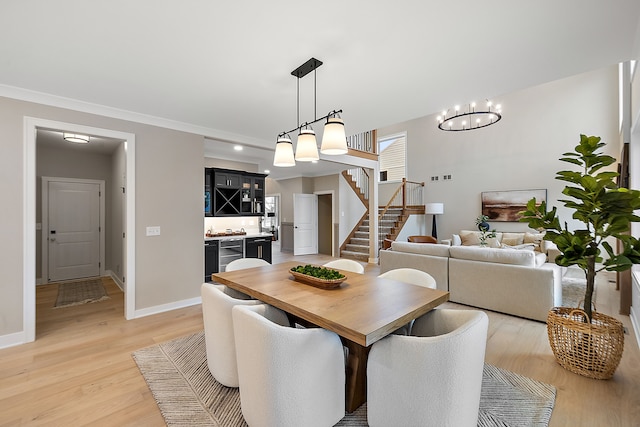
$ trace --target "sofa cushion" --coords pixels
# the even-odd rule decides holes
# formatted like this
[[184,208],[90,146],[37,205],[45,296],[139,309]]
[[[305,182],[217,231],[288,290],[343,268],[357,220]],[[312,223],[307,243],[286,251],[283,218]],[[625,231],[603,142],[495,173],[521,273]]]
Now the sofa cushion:
[[391,245],[391,250],[395,252],[405,252],[418,254],[435,256],[448,257],[449,255],[449,245],[443,244],[430,244],[406,242],[393,241]]
[[501,242],[503,246],[505,244],[511,246],[522,245],[524,242],[524,233],[520,233],[504,232],[502,236]]
[[529,244],[509,245],[505,243],[504,242],[501,246],[502,249],[526,250],[534,251],[534,244]]
[[544,253],[538,252],[534,252],[535,254],[535,263],[536,267],[540,267],[546,263],[547,261],[547,255]]
[[505,264],[529,266],[532,267],[536,266],[536,252],[525,250],[501,249],[493,248],[471,247],[462,246],[456,247],[453,246],[449,248],[449,253],[452,258],[464,259],[468,260],[486,262]]

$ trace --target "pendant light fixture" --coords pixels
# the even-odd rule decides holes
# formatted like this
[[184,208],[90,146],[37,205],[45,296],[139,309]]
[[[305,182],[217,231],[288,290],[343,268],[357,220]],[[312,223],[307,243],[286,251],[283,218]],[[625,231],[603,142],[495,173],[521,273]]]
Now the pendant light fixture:
[[336,114],[332,117],[327,117],[327,122],[325,125],[322,140],[321,153],[329,155],[340,155],[345,154],[349,151],[346,142],[346,137],[343,120]]
[[[289,131],[280,133],[277,140],[273,166],[286,167],[295,166],[295,161],[308,162],[319,160],[318,148],[315,133],[310,124],[326,119],[322,140],[321,153],[329,155],[340,155],[348,152],[343,120],[338,116],[343,110],[334,110],[322,117],[316,118],[316,69],[321,66],[322,62],[315,58],[311,58],[290,73],[297,78],[297,127]],[[300,124],[299,108],[299,80],[311,72],[314,71],[314,120]],[[299,131],[295,155],[293,153],[293,145],[288,134]]]
[[295,160],[305,162],[318,161],[319,157],[316,138],[315,133],[312,128],[308,127],[300,130],[297,141],[297,147],[295,156]]
[[441,115],[437,117],[438,124],[438,128],[444,131],[464,131],[473,130],[489,126],[498,122],[502,117],[502,111],[500,103],[494,107],[491,101],[487,101],[486,107],[477,107],[475,102],[468,104],[462,108],[457,104],[454,108],[454,113],[448,116],[449,110],[443,111]]
[[278,167],[288,167],[295,166],[293,147],[290,137],[286,136],[280,136],[277,140],[276,147],[273,164]]

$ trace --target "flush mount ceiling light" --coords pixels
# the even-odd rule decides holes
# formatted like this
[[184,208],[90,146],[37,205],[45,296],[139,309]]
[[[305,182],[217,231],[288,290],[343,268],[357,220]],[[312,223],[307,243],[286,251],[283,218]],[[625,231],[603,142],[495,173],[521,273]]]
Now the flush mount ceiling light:
[[69,133],[63,133],[63,139],[69,142],[78,143],[84,144],[89,142],[90,138],[89,136],[85,135]]
[[[323,63],[315,58],[311,58],[290,73],[297,78],[297,128],[279,134],[277,140],[273,166],[286,167],[295,166],[295,161],[308,162],[316,162],[319,158],[317,143],[315,133],[310,124],[326,119],[320,152],[329,155],[340,155],[348,152],[343,120],[338,116],[343,110],[334,110],[324,116],[317,118],[316,113],[316,71]],[[300,96],[299,91],[299,79],[314,71],[314,120],[300,124],[299,105]],[[295,156],[293,152],[293,145],[288,134],[299,131]]]
[[438,128],[444,131],[464,131],[473,130],[489,126],[496,123],[502,118],[501,113],[501,105],[499,104],[494,107],[491,101],[487,101],[484,108],[477,107],[475,102],[468,104],[461,109],[459,105],[454,106],[454,111],[452,115],[448,115],[450,110],[443,111],[437,118],[438,124]]

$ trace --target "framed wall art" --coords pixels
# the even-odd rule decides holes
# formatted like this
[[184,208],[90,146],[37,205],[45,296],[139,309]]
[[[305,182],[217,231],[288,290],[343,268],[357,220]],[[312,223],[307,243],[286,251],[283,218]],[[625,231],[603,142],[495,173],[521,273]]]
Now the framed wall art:
[[536,189],[534,190],[490,191],[481,193],[482,203],[482,214],[487,216],[490,221],[509,222],[517,222],[521,217],[520,212],[526,209],[526,204],[531,198],[535,197],[538,205],[547,199],[547,189]]

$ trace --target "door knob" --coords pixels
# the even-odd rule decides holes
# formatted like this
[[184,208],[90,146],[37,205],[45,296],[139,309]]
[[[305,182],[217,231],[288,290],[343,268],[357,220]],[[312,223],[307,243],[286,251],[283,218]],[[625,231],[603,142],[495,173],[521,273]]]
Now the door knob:
[[48,239],[51,241],[49,242],[55,242],[56,241],[55,237],[53,238]]

